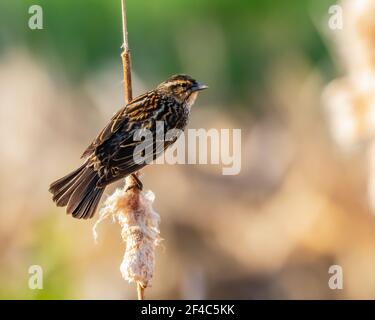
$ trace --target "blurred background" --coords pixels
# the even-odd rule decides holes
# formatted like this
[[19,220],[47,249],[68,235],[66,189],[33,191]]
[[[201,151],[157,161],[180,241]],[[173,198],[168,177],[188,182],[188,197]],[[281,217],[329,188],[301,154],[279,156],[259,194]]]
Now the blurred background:
[[[146,297],[156,299],[263,299],[375,299],[375,145],[373,141],[375,122],[375,22],[375,4],[370,0],[349,0],[340,2],[344,20],[343,30],[329,28],[329,8],[337,1],[323,0],[210,0],[127,0],[129,42],[132,52],[134,95],[144,93],[174,73],[185,73],[210,86],[194,106],[189,128],[242,128],[242,170],[238,176],[222,176],[220,166],[200,165],[164,165],[150,166],[143,170],[143,184],[156,194],[155,208],[161,216],[161,233],[164,245],[157,249],[153,287],[146,290]],[[99,240],[96,245],[91,234],[96,218],[89,221],[77,220],[65,215],[64,209],[55,207],[48,191],[48,184],[80,165],[80,154],[122,103],[122,69],[120,57],[122,37],[120,0],[69,0],[51,1],[1,0],[0,5],[0,145],[1,154],[0,179],[0,299],[136,299],[135,285],[123,282],[119,269],[124,250],[119,225],[108,222],[99,225]],[[30,290],[28,269],[32,265],[41,265],[44,272],[43,290]],[[35,3],[43,7],[43,30],[30,30],[28,8]],[[343,267],[343,290],[331,290],[328,285],[330,265]],[[107,190],[108,194],[122,182]]]

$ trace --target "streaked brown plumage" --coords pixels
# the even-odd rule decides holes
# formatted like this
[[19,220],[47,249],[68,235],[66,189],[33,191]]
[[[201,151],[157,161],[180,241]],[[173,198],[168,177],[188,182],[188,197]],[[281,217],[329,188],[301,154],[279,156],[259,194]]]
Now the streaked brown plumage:
[[[129,104],[118,111],[106,126],[83,153],[82,158],[87,158],[83,165],[66,176],[52,183],[49,189],[57,206],[67,206],[66,212],[74,217],[87,219],[93,217],[105,188],[109,184],[133,173],[145,166],[148,162],[138,163],[134,161],[134,149],[142,142],[134,140],[134,133],[139,129],[148,129],[152,132],[155,144],[157,121],[163,121],[165,135],[169,129],[184,129],[189,119],[190,108],[196,99],[198,91],[208,88],[198,83],[190,77],[185,75],[176,75],[163,82],[155,89],[136,98]],[[164,150],[158,150],[154,143],[152,157],[155,158],[170,145],[175,141],[164,142]]]

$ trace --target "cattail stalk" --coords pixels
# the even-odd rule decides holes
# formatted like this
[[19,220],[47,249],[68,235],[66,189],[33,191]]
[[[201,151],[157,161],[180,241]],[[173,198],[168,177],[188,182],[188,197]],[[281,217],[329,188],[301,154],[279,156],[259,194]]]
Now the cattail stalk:
[[123,38],[123,44],[122,46],[123,50],[121,55],[122,59],[123,69],[123,75],[124,93],[125,103],[128,104],[132,99],[132,90],[131,69],[131,65],[130,52],[128,42],[127,22],[126,17],[126,7],[125,0],[121,0],[122,16]]
[[[126,244],[126,248],[122,264],[121,263],[120,270],[124,279],[137,284],[137,295],[139,300],[144,300],[144,294],[145,288],[151,286],[154,271],[155,257],[155,249],[161,240],[159,233],[159,228],[160,216],[152,209],[152,204],[154,200],[154,195],[151,191],[145,192],[141,190],[138,181],[139,174],[136,173],[127,177],[123,188],[117,190],[105,200],[104,206],[99,213],[99,220],[95,223],[93,231],[95,240],[97,236],[96,228],[98,224],[108,217],[119,223],[122,229],[121,235],[123,240]],[[124,96],[126,106],[132,99],[131,68],[131,63],[126,20],[126,11],[125,0],[121,0],[123,33],[123,50],[121,56],[123,65],[124,87]]]

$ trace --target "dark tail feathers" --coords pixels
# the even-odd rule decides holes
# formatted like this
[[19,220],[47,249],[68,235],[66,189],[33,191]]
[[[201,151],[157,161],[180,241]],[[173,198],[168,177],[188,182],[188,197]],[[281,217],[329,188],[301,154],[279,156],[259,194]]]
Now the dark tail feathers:
[[53,200],[57,206],[67,206],[67,213],[78,219],[84,218],[85,219],[92,218],[100,201],[104,188],[99,188],[96,186],[99,179],[98,175],[91,167],[87,167],[85,162],[81,167],[62,178],[56,181],[51,184],[49,190],[53,195]]

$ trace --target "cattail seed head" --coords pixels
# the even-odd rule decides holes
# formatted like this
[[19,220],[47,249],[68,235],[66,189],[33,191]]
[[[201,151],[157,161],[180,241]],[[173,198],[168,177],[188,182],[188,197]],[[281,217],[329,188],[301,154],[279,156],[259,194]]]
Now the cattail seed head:
[[159,229],[160,217],[152,207],[155,197],[152,191],[143,192],[135,188],[129,189],[129,182],[128,180],[123,189],[118,189],[109,197],[105,201],[104,206],[99,213],[99,220],[94,224],[93,233],[96,241],[97,235],[96,228],[99,223],[109,217],[120,224],[122,238],[126,244],[126,248],[122,264],[121,263],[120,270],[124,279],[130,282],[135,282],[140,284],[145,288],[151,286],[154,271],[155,261],[155,248],[162,240],[159,235]]

